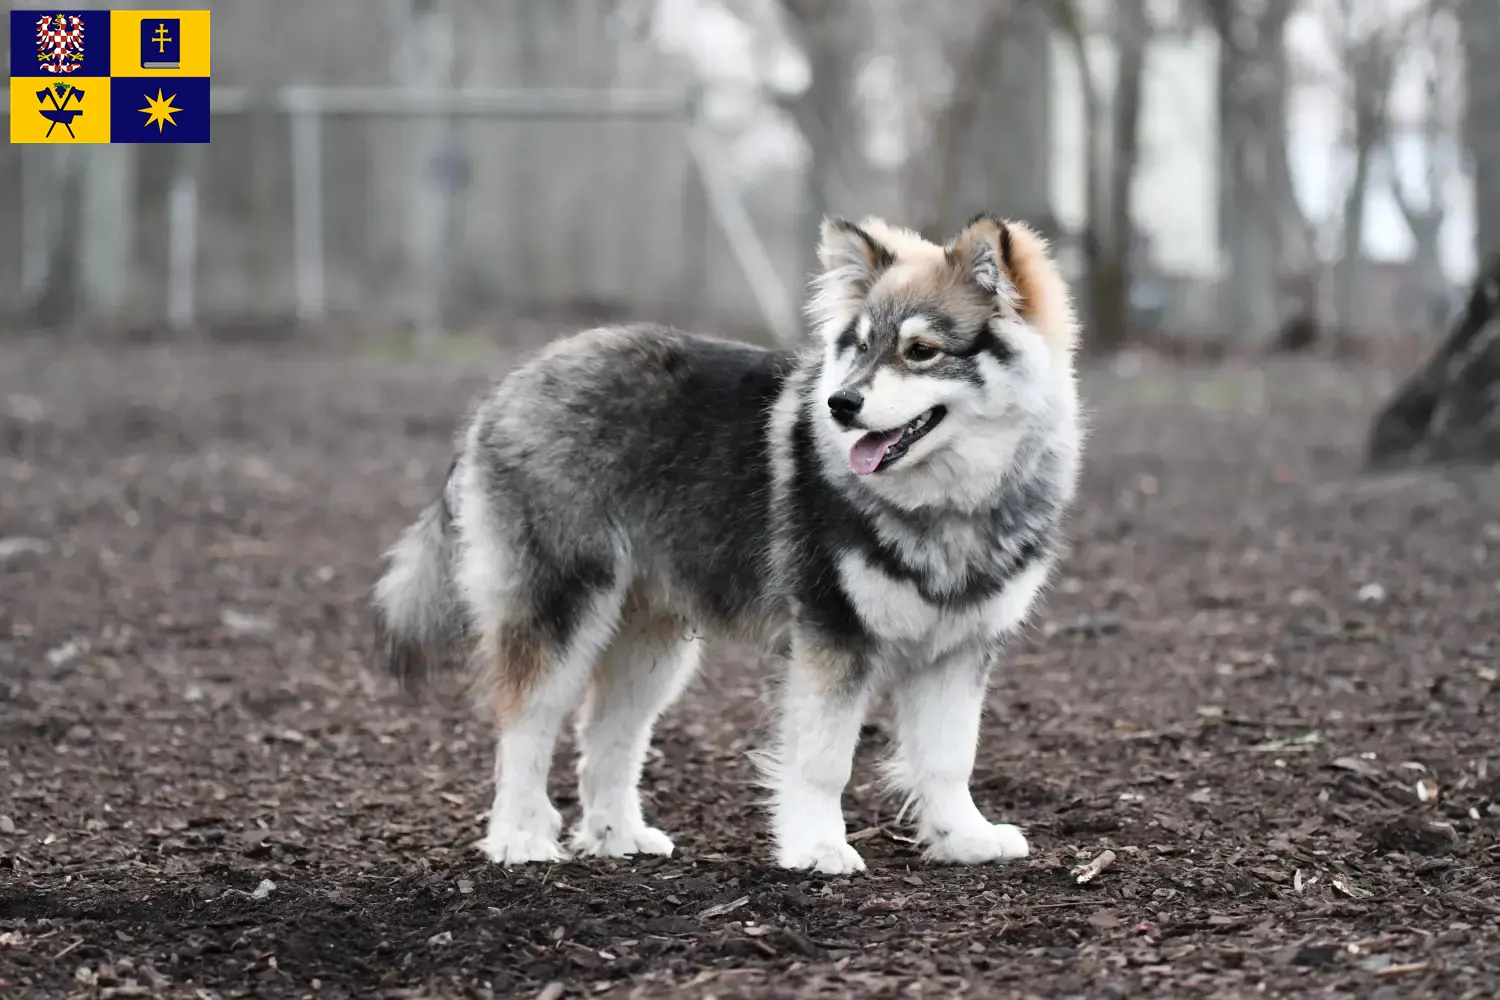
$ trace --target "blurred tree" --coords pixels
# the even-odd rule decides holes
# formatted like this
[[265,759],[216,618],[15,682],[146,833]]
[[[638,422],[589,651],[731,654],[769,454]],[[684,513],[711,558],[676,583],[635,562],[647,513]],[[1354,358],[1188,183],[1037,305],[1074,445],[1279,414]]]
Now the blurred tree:
[[[958,39],[939,39],[940,57],[952,76],[945,95],[926,116],[926,131],[909,147],[901,172],[901,196],[913,226],[934,237],[953,226],[956,196],[962,170],[965,139],[975,133],[983,97],[995,79],[1005,37],[1014,26],[1015,6],[1010,0],[990,0],[977,6],[977,24],[966,23]],[[970,215],[979,210],[995,210],[993,205],[958,207],[956,212]],[[930,16],[928,5],[923,3],[919,16]],[[992,178],[995,188],[1004,184],[1003,178]],[[1010,141],[1026,141],[1011,135]]]
[[1226,321],[1236,335],[1259,342],[1277,331],[1283,315],[1282,289],[1306,283],[1285,280],[1317,271],[1314,232],[1297,200],[1291,177],[1288,123],[1289,67],[1285,47],[1286,26],[1298,0],[1199,0],[1221,43],[1218,85],[1220,169],[1220,227],[1228,259],[1224,283]]
[[[985,211],[1030,222],[1056,236],[1051,218],[1051,23],[1043,4],[1013,0],[952,1],[940,7],[927,0],[904,0],[893,5],[900,16],[891,43],[903,67],[905,157],[900,166],[899,184],[904,217],[923,232],[937,238],[954,231],[977,212]],[[922,34],[933,36],[928,45],[917,47]]]
[[1444,192],[1457,164],[1452,154],[1460,129],[1452,110],[1461,104],[1457,99],[1461,83],[1459,74],[1462,63],[1458,32],[1448,3],[1432,2],[1414,29],[1413,45],[1420,46],[1421,111],[1412,135],[1421,154],[1421,184],[1408,180],[1412,171],[1402,169],[1397,155],[1396,133],[1390,129],[1387,152],[1392,193],[1414,240],[1413,262],[1434,331],[1447,325],[1449,286],[1442,267],[1439,239],[1450,209]]
[[1350,143],[1354,157],[1353,176],[1346,191],[1342,211],[1342,249],[1334,268],[1336,321],[1345,331],[1359,324],[1355,309],[1364,255],[1366,208],[1374,154],[1390,133],[1389,102],[1396,64],[1403,51],[1415,17],[1410,16],[1388,21],[1360,23],[1369,17],[1370,8],[1356,9],[1365,0],[1340,0],[1334,11],[1339,23],[1334,32],[1341,42],[1341,59],[1347,82]]
[[82,231],[82,177],[83,149],[63,146],[56,148],[41,146],[23,150],[23,189],[27,189],[26,202],[32,217],[23,221],[28,248],[33,257],[24,291],[30,295],[26,311],[27,319],[45,327],[63,326],[76,316],[79,285],[78,246]]
[[134,296],[137,260],[134,243],[136,231],[136,147],[100,145],[75,148],[40,147],[26,155],[25,170],[42,172],[45,177],[34,174],[22,183],[29,187],[41,181],[46,193],[32,196],[48,202],[23,205],[23,212],[33,213],[27,235],[36,241],[27,250],[37,255],[27,290],[31,298],[22,312],[27,319],[44,327],[64,327],[81,320],[104,321],[117,320]]
[[1500,3],[1495,0],[1457,0],[1465,67],[1466,110],[1464,131],[1472,165],[1476,204],[1476,241],[1481,259],[1500,248]]
[[[440,185],[434,171],[441,155],[453,142],[453,127],[446,116],[414,117],[400,122],[400,144],[390,151],[405,179],[400,220],[396,228],[400,241],[400,262],[394,285],[399,311],[425,338],[441,330],[444,280],[444,251],[451,241],[451,191]],[[388,0],[389,33],[393,43],[390,55],[390,75],[394,86],[425,91],[451,89],[455,84],[457,42],[454,12],[438,0]]]
[[1113,42],[1116,50],[1115,75],[1108,103],[1103,99],[1089,54],[1088,31],[1078,0],[1050,0],[1052,12],[1074,48],[1081,84],[1089,161],[1085,175],[1085,226],[1082,240],[1086,270],[1087,346],[1094,351],[1111,352],[1123,348],[1129,340],[1132,240],[1131,193],[1139,159],[1140,123],[1145,55],[1151,32],[1145,0],[1118,0],[1113,11]]
[[1347,330],[1360,324],[1356,307],[1365,259],[1365,212],[1376,151],[1391,136],[1391,92],[1399,62],[1409,51],[1434,9],[1434,3],[1419,3],[1395,16],[1383,15],[1362,0],[1340,0],[1331,13],[1337,21],[1333,33],[1340,41],[1340,56],[1347,81],[1350,147],[1355,155],[1355,173],[1344,195],[1342,252],[1334,266],[1334,308],[1340,325]]
[[857,98],[856,77],[868,53],[872,34],[872,7],[863,0],[777,0],[794,41],[806,60],[810,76],[807,88],[795,95],[777,95],[777,103],[791,116],[806,143],[809,160],[804,186],[803,219],[798,235],[805,250],[799,273],[805,277],[817,272],[817,236],[821,221],[832,209],[835,188],[856,193],[868,188],[871,167],[865,154],[864,125]]
[[1377,416],[1370,432],[1369,461],[1379,467],[1425,462],[1500,462],[1500,4],[1493,0],[1458,0],[1457,9],[1465,58],[1464,78],[1467,97],[1464,132],[1472,162],[1476,199],[1476,237],[1483,265],[1472,283],[1467,305],[1445,342],[1422,368],[1412,375]]
[[1500,462],[1500,347],[1500,254],[1492,255],[1473,282],[1467,306],[1445,343],[1422,368],[1412,375],[1376,417],[1370,433],[1368,459],[1373,466],[1383,467],[1430,462]]

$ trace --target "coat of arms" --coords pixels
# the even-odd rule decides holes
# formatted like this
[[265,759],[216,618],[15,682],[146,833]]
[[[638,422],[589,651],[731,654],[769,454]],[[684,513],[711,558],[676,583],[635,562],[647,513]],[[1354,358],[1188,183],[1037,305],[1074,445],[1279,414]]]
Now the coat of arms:
[[84,19],[77,15],[52,14],[40,17],[37,21],[37,55],[39,68],[47,73],[66,74],[74,72],[83,63]]

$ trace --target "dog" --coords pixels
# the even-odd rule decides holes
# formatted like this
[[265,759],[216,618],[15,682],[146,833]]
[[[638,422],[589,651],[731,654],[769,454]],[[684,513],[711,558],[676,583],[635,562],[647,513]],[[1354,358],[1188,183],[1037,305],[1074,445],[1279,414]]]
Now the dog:
[[555,740],[575,708],[581,817],[567,841],[572,854],[610,857],[673,853],[671,837],[647,823],[637,788],[655,722],[692,677],[704,635],[788,649],[776,741],[758,760],[768,788],[777,864],[831,875],[862,870],[866,863],[846,839],[841,801],[863,719],[874,696],[891,693],[897,741],[886,775],[913,815],[927,859],[972,864],[1026,857],[1029,843],[1017,826],[989,822],[969,793],[987,684],[1005,638],[1022,627],[1052,572],[1075,491],[1084,438],[1074,367],[1078,327],[1069,293],[1043,239],[1026,225],[981,215],[943,246],[881,220],[825,219],[806,308],[810,336],[798,350],[772,350],[646,324],[595,329],[560,338],[500,381],[469,418],[440,496],[391,547],[374,599],[392,671],[411,683],[470,648],[477,692],[498,720],[494,803],[481,849],[501,865],[564,860],[561,816],[546,793]]

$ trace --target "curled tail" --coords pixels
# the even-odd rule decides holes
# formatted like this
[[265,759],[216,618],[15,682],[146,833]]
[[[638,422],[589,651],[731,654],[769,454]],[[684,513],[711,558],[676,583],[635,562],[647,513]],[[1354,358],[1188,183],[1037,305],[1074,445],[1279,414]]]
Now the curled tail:
[[[374,601],[379,617],[379,630],[385,646],[387,668],[407,689],[413,688],[451,660],[452,647],[461,630],[461,617],[452,581],[452,515],[446,499],[448,483],[446,479],[441,496],[418,516],[386,554],[388,565],[374,589]],[[457,458],[447,472],[451,480]]]

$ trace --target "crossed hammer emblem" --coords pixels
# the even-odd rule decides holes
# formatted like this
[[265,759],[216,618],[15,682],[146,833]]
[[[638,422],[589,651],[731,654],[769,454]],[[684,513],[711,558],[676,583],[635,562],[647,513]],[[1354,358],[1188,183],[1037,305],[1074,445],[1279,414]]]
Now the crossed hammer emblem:
[[52,109],[40,108],[39,113],[45,118],[52,122],[45,137],[49,138],[57,125],[62,124],[72,138],[77,138],[70,125],[74,119],[82,113],[81,109],[68,107],[75,97],[80,104],[86,95],[82,89],[70,84],[60,82],[35,92],[40,103],[51,99]]

